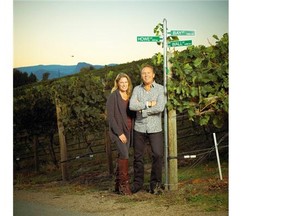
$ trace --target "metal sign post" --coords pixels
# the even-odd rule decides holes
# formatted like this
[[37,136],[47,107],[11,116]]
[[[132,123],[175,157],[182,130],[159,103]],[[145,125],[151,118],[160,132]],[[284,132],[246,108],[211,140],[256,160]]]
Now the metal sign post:
[[[167,82],[167,75],[168,71],[167,66],[167,21],[164,17],[163,24],[163,67],[163,80],[164,90],[165,100],[165,104],[167,103],[167,86],[166,88]],[[169,182],[168,181],[168,131],[167,124],[168,126],[167,109],[165,105],[164,111],[164,139],[165,153],[164,151],[165,163],[165,189],[168,189]]]

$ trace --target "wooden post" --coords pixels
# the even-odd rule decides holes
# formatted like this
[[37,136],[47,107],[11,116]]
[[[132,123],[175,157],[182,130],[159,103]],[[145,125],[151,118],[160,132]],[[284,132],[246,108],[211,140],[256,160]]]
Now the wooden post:
[[[169,158],[168,162],[169,168],[169,190],[177,190],[178,188],[178,171],[177,150],[177,121],[176,110],[170,110],[168,113],[168,148]],[[172,53],[167,52],[167,56],[168,68],[169,69],[168,78],[168,85],[170,81],[171,83],[172,72],[171,68],[173,67],[169,61],[170,57],[172,57]]]
[[38,149],[38,145],[39,143],[38,138],[35,134],[33,137],[33,144],[34,158],[35,172],[38,173],[39,171],[39,164]]
[[[57,119],[58,131],[60,147],[60,161],[66,161],[68,157],[67,156],[67,146],[64,133],[64,126],[61,119],[61,108],[58,100],[57,98],[55,99],[56,103],[56,109]],[[68,175],[67,164],[68,163],[64,162],[62,164],[61,162],[62,179],[63,181],[67,181],[68,179]]]
[[108,164],[109,172],[110,175],[113,174],[113,161],[112,156],[111,143],[109,138],[109,134],[108,134],[109,132],[105,126],[105,129],[104,138],[106,149],[105,147]]
[[49,135],[49,142],[50,140],[48,147],[49,145],[49,151],[51,159],[52,160],[54,165],[58,168],[59,168],[56,157],[55,152],[53,147],[54,141],[54,132],[51,132]]
[[168,125],[169,131],[168,135],[169,147],[168,149],[169,153],[169,190],[177,190],[178,188],[178,170],[177,151],[177,130],[176,111],[174,110],[170,110],[168,113]]

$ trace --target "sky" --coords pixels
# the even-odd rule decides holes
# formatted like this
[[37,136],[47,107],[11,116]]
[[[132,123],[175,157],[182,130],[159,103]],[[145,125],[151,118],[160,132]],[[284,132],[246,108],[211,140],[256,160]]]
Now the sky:
[[[113,63],[125,63],[146,58],[151,58],[154,54],[159,52],[163,53],[163,49],[155,42],[137,42],[137,36],[155,36],[153,30],[156,25],[166,19],[168,31],[173,30],[190,30],[195,31],[196,36],[182,36],[178,38],[181,40],[192,40],[192,45],[207,45],[216,43],[212,36],[215,34],[221,38],[224,33],[228,33],[228,0],[197,1],[193,0],[179,1],[167,1],[161,0],[147,1],[101,1],[97,0],[83,1],[56,1],[40,0],[36,1],[14,0],[13,19],[13,37],[14,50],[13,67],[54,64],[73,65],[79,62],[84,62],[103,65]],[[178,47],[177,50],[182,50],[187,47]]]

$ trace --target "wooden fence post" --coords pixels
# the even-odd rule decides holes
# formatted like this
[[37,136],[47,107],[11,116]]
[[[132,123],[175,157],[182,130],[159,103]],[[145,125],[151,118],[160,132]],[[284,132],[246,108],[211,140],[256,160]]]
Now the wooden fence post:
[[38,151],[38,147],[39,141],[37,136],[35,134],[33,137],[33,144],[34,158],[35,172],[38,173],[39,171],[39,162]]
[[[169,190],[177,190],[178,188],[178,171],[177,150],[177,121],[176,110],[170,110],[168,113],[168,148],[169,158],[168,162],[169,168]],[[173,67],[169,61],[173,54],[169,52],[167,52],[167,59],[169,72],[168,75],[168,83],[171,82],[172,72],[171,68]]]
[[53,132],[49,134],[49,141],[50,141],[48,146],[49,148],[49,153],[54,165],[58,168],[59,168],[56,157],[55,152],[53,146],[54,142],[53,137],[54,139],[54,132]]
[[67,146],[64,133],[64,126],[61,119],[61,107],[57,98],[55,98],[56,104],[57,123],[58,127],[58,131],[60,147],[60,159],[61,163],[62,179],[63,181],[67,181],[68,179],[68,174],[67,163],[61,161],[66,161],[68,157],[67,156]]
[[109,134],[109,132],[105,126],[105,132],[104,136],[105,144],[106,147],[105,147],[107,159],[108,162],[109,174],[113,174],[113,166],[112,153],[111,144],[109,136],[108,132]]

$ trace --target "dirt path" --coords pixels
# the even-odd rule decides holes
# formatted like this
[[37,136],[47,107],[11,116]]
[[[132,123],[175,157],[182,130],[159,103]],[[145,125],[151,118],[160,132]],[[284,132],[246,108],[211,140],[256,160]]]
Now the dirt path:
[[26,190],[14,190],[14,216],[20,215],[23,216],[41,215],[45,216],[54,215],[60,216],[65,215],[74,216],[93,216],[91,215],[100,216],[119,216],[117,215],[126,216],[143,216],[141,215],[148,216],[152,215],[163,216],[189,215],[198,216],[227,216],[229,212],[199,212],[196,207],[192,208],[191,206],[181,205],[174,203],[162,203],[157,201],[157,196],[148,193],[144,191],[128,197],[121,196],[108,191],[104,191],[77,195],[59,194],[48,192],[33,192]]
[[14,204],[14,209],[13,216],[34,216],[38,215],[45,216],[57,215],[58,216],[91,216],[93,215],[98,216],[101,214],[94,214],[82,213],[78,211],[73,211],[59,207],[53,206],[46,204],[38,203],[27,201],[19,200],[15,200],[13,204]]

